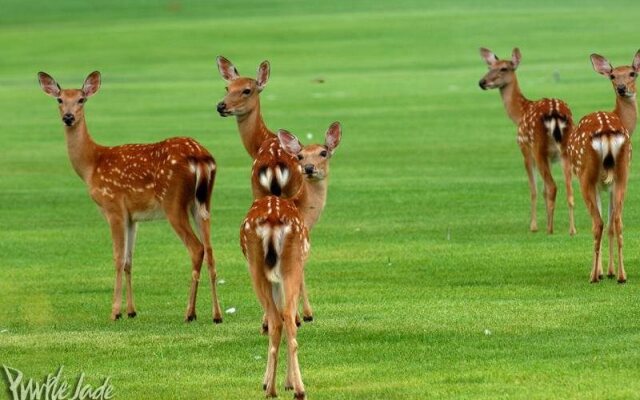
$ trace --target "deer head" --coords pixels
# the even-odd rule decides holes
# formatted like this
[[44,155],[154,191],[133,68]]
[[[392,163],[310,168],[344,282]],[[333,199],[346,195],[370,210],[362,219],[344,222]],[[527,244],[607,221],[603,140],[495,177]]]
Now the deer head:
[[84,119],[84,105],[89,97],[96,93],[100,86],[100,73],[94,70],[86,79],[83,85],[82,89],[62,89],[58,83],[51,76],[44,72],[39,72],[38,76],[41,87],[45,93],[57,99],[59,110],[63,122],[66,126],[71,127]]
[[635,83],[638,73],[640,70],[640,49],[636,54],[630,66],[622,66],[614,68],[606,58],[597,54],[591,54],[591,60],[594,70],[604,76],[610,79],[614,88],[616,95],[625,98],[635,97],[636,91]]
[[250,113],[259,103],[259,94],[265,87],[268,81],[270,72],[270,66],[268,61],[263,61],[259,66],[256,79],[245,77],[240,77],[237,69],[229,60],[222,56],[217,56],[217,62],[218,68],[222,77],[227,83],[226,89],[227,93],[221,102],[217,103],[217,111],[224,117],[232,115],[241,116]]
[[515,80],[515,72],[521,60],[521,54],[518,48],[513,49],[511,60],[499,60],[497,56],[491,51],[485,48],[481,48],[480,51],[481,56],[488,65],[489,71],[479,82],[479,86],[484,90],[497,88],[501,88],[506,86]]

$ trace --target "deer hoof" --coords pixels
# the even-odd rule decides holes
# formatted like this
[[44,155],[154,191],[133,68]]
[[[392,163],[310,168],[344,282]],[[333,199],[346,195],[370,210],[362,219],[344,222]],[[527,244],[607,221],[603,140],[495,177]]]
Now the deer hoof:
[[294,395],[294,399],[297,400],[304,400],[306,397],[305,392],[301,392],[299,393],[295,393]]
[[621,278],[617,280],[618,284],[625,284],[626,282],[626,278]]
[[223,322],[222,318],[220,317],[215,317],[214,316],[213,321],[215,324],[219,324]]
[[129,318],[134,318],[138,315],[137,314],[134,310],[134,312],[130,312],[127,314]]
[[310,316],[303,316],[303,320],[306,322],[312,322],[314,319],[312,315]]
[[189,315],[185,318],[185,322],[191,322],[197,320],[197,318],[196,314],[191,314],[193,315]]

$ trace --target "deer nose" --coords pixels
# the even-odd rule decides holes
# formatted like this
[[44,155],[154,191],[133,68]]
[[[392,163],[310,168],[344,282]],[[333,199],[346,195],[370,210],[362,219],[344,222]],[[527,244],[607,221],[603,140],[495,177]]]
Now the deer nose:
[[479,81],[479,87],[484,90],[486,89],[486,81],[487,80],[483,79]]
[[624,85],[621,85],[617,86],[617,91],[620,95],[624,95],[626,92],[626,87]]
[[226,104],[222,101],[217,104],[217,111],[220,113],[224,112],[226,108]]
[[311,164],[306,164],[304,167],[304,169],[305,173],[310,175],[311,174],[314,172],[314,166]]
[[71,126],[75,119],[74,115],[70,113],[65,113],[62,118],[63,122],[68,126]]

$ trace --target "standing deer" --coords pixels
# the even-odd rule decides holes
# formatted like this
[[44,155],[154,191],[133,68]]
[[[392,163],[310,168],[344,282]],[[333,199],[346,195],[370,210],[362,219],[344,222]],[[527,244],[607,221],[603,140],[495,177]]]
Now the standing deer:
[[[297,313],[300,291],[303,281],[304,265],[308,256],[309,246],[308,232],[301,215],[293,200],[271,195],[266,195],[255,200],[242,224],[240,232],[240,242],[243,253],[247,259],[254,289],[266,315],[269,338],[267,365],[263,383],[263,387],[268,397],[276,397],[275,383],[278,354],[283,324],[287,339],[288,362],[285,389],[294,389],[294,399],[305,399],[305,394],[297,354]],[[255,191],[258,185],[266,194],[274,190],[281,193],[294,194],[302,188],[302,176],[298,164],[274,163],[261,164],[258,158],[252,170],[252,180]],[[276,153],[280,149],[271,149]]]
[[[136,317],[131,278],[132,261],[138,221],[166,217],[189,251],[192,262],[192,279],[185,321],[196,320],[195,303],[201,267],[204,259],[208,266],[211,283],[213,318],[214,323],[222,322],[221,312],[217,297],[215,260],[210,242],[210,204],[216,169],[215,161],[209,152],[192,138],[172,138],[153,144],[131,144],[112,147],[102,146],[95,143],[88,132],[84,114],[84,106],[89,97],[95,94],[100,86],[100,72],[94,71],[87,77],[81,89],[62,89],[51,76],[43,72],[38,73],[40,84],[44,92],[57,100],[64,127],[69,156],[73,168],[87,186],[90,195],[106,218],[111,229],[115,267],[115,280],[111,319],[121,319],[122,273],[126,274],[127,296],[127,313],[130,318]],[[190,214],[199,230],[201,240],[194,234],[189,221]]]
[[602,264],[601,244],[604,225],[601,212],[600,189],[608,189],[610,197],[608,212],[609,255],[608,278],[615,277],[614,265],[614,235],[617,243],[618,268],[617,281],[624,284],[627,278],[624,268],[623,258],[622,213],[631,156],[631,143],[630,136],[636,125],[636,94],[635,81],[640,68],[640,50],[635,55],[632,65],[613,68],[605,58],[596,54],[590,56],[595,71],[610,78],[616,93],[616,107],[613,112],[597,112],[589,114],[582,118],[577,127],[570,135],[568,143],[568,150],[574,172],[579,179],[581,191],[588,210],[591,215],[594,240],[594,254],[590,281],[597,284],[603,275]]
[[260,102],[259,95],[265,87],[269,78],[270,70],[269,61],[263,61],[258,68],[257,78],[240,77],[237,68],[228,60],[222,56],[217,56],[217,63],[220,74],[228,83],[226,96],[217,105],[217,110],[221,116],[225,117],[235,115],[243,144],[250,156],[255,159],[263,142],[269,139],[277,140],[273,132],[266,127],[260,111]]
[[531,197],[531,212],[530,231],[537,232],[536,202],[537,196],[536,182],[533,169],[537,168],[544,182],[544,190],[547,218],[547,233],[553,233],[553,218],[557,188],[552,175],[550,164],[560,159],[564,175],[569,211],[569,234],[573,236],[576,232],[574,218],[574,202],[570,164],[566,151],[566,143],[573,124],[571,112],[567,104],[561,100],[545,98],[534,102],[524,97],[519,87],[515,72],[521,60],[521,54],[518,48],[514,48],[511,60],[501,60],[490,50],[481,47],[480,54],[488,65],[489,71],[478,83],[483,90],[499,88],[507,114],[517,126],[517,141],[524,158],[524,164],[529,182]]
[[[220,74],[228,82],[226,97],[216,105],[218,112],[224,117],[232,115],[236,116],[241,138],[245,148],[254,161],[272,155],[263,152],[270,150],[275,152],[280,144],[274,133],[266,127],[260,111],[260,104],[259,95],[266,85],[270,72],[269,61],[263,61],[258,68],[257,78],[240,77],[237,69],[229,60],[222,56],[217,56],[217,63]],[[293,146],[298,146],[297,150],[292,148],[290,153],[296,156],[305,170],[304,187],[295,201],[303,216],[307,227],[310,232],[324,210],[327,192],[329,165],[329,160],[340,141],[341,133],[341,125],[335,121],[327,132],[324,146],[318,145],[302,146],[299,141],[292,136],[288,142]],[[302,292],[303,302],[303,319],[308,322],[313,320],[313,313],[308,298],[306,287],[303,282]],[[254,184],[254,199],[265,194],[265,190]],[[278,156],[287,158],[291,157],[286,153]],[[278,192],[270,191],[271,194],[281,196]],[[255,173],[252,179],[257,180]]]

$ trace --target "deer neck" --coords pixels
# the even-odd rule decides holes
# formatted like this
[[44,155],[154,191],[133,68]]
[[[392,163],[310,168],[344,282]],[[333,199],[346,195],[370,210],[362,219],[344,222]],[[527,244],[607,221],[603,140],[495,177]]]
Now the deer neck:
[[84,118],[83,118],[71,127],[65,126],[66,139],[69,157],[73,168],[83,181],[88,182],[96,162],[97,154],[99,147],[92,139],[88,132]]
[[637,107],[636,94],[629,98],[626,97],[616,96],[616,106],[613,112],[618,115],[623,125],[631,135],[635,129],[637,120]]
[[319,181],[310,181],[305,178],[302,190],[296,201],[296,205],[301,212],[308,230],[311,230],[320,217],[321,214],[325,206],[327,194],[328,180],[327,178]]
[[237,121],[241,139],[245,148],[252,158],[256,158],[259,149],[263,142],[274,134],[266,127],[260,111],[260,104],[258,102],[255,108],[248,113],[237,117]]
[[518,126],[529,102],[523,95],[519,87],[517,79],[514,74],[514,78],[512,82],[500,88],[501,96],[507,113],[510,119]]

